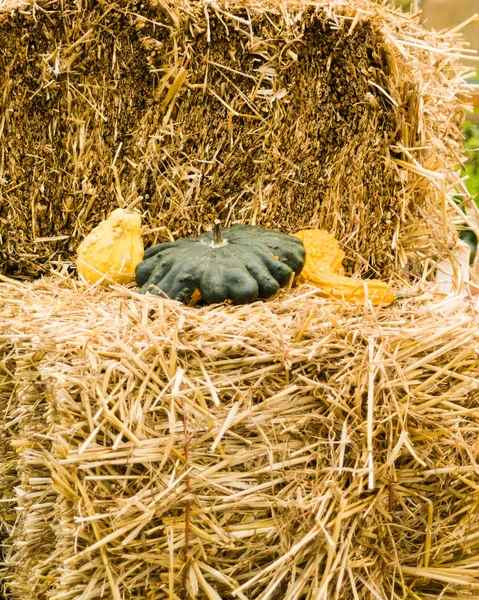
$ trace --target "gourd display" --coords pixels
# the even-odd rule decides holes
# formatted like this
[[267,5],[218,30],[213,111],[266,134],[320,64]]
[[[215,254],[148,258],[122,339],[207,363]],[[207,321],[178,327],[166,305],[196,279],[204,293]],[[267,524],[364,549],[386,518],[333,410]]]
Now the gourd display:
[[79,272],[88,283],[95,283],[101,280],[101,283],[106,284],[113,282],[125,284],[135,280],[135,267],[143,259],[144,249],[141,234],[141,216],[137,213],[118,208],[111,213],[109,217],[92,230],[78,247],[76,264]]
[[297,279],[297,283],[308,283],[318,287],[323,295],[342,299],[348,301],[360,301],[369,298],[373,304],[390,304],[394,299],[394,294],[387,283],[376,280],[359,280],[344,276],[342,261],[345,256],[334,236],[323,230],[312,229],[297,232],[294,236],[303,242],[306,252],[306,258],[304,267]]
[[214,230],[198,236],[153,246],[145,252],[144,259],[136,268],[136,280],[142,292],[165,296],[191,305],[202,299],[208,304],[219,303],[229,300],[235,303],[242,304],[270,297],[291,280],[293,274],[298,275],[304,266],[305,252],[302,241],[291,236],[259,226],[235,225],[229,228],[221,228],[219,222],[215,222]]

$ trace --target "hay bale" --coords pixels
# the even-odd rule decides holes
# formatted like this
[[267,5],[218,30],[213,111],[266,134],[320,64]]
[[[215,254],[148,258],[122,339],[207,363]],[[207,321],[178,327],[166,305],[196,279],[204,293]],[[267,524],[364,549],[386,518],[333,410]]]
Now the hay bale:
[[7,432],[6,415],[10,414],[9,405],[14,396],[15,376],[14,377],[15,364],[11,357],[13,348],[9,338],[3,337],[3,328],[0,327],[0,452],[0,577],[0,600],[4,598],[5,575],[3,568],[6,561],[11,560],[8,556],[12,541],[12,534],[14,530],[16,518],[14,488],[18,484],[17,469],[17,458],[11,443],[12,437],[12,431]]
[[0,14],[0,83],[3,118],[0,129],[0,263],[6,272],[33,277],[72,257],[80,238],[116,206],[135,205],[145,213],[151,243],[201,231],[218,217],[227,224],[235,220],[265,224],[289,232],[309,225],[328,229],[342,241],[349,257],[348,269],[370,275],[387,275],[399,266],[445,253],[454,237],[448,210],[454,205],[453,194],[459,175],[454,169],[462,156],[463,85],[458,35],[428,32],[414,18],[367,0],[333,0],[243,1],[169,0],[146,3],[130,0],[117,3],[68,0],[29,5]]
[[[46,400],[46,390],[37,367],[40,355],[22,347],[22,336],[6,335],[6,323],[17,314],[14,302],[2,311],[0,334],[0,423],[2,434],[0,440],[0,496],[2,500],[0,507],[0,532],[2,543],[2,564],[17,564],[15,575],[7,569],[1,578],[0,593],[5,586],[5,597],[39,598],[43,598],[50,587],[50,583],[38,565],[50,557],[55,547],[55,538],[52,528],[54,521],[56,495],[51,488],[51,479],[47,455],[44,451],[47,446],[47,432],[53,419],[51,403]],[[35,443],[36,436],[42,436],[42,449],[38,448]]]
[[[327,302],[306,285],[264,304],[188,308],[174,302],[140,296],[130,289],[99,290],[56,278],[23,285],[0,285],[0,320],[18,355],[17,430],[12,434],[23,474],[19,499],[28,498],[15,536],[16,552],[7,566],[13,599],[185,598],[271,600],[313,598],[459,600],[478,590],[479,517],[477,510],[477,451],[479,368],[479,315],[459,297],[437,298],[429,291],[382,309]],[[55,533],[49,558],[39,548],[44,532],[25,523],[41,524]],[[26,590],[25,581],[36,591],[34,596]]]

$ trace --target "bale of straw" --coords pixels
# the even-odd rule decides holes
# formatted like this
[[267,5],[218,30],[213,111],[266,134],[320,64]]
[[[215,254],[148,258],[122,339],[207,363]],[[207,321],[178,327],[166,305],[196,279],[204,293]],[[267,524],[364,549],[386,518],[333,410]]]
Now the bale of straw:
[[[5,587],[5,597],[43,598],[50,587],[50,581],[45,577],[40,564],[51,556],[55,548],[53,528],[56,494],[51,488],[51,479],[46,450],[48,437],[47,432],[54,418],[54,412],[46,397],[46,388],[42,383],[37,364],[41,354],[22,348],[21,337],[11,337],[7,323],[18,313],[14,301],[2,311],[0,322],[0,424],[2,431],[0,446],[1,457],[0,466],[0,531],[2,542],[2,564],[15,563],[18,567],[14,577],[7,569],[1,579],[0,591]],[[37,436],[41,436],[42,444],[37,445]]]
[[96,290],[59,277],[28,284],[6,283],[1,286],[0,321],[14,348],[16,386],[10,403],[18,424],[10,439],[18,453],[20,518],[7,566],[9,589],[12,599],[66,600],[103,598],[296,600],[310,598],[460,600],[478,591],[479,526],[477,468],[479,413],[479,313],[459,297],[438,297],[427,291],[388,307],[340,304],[318,298],[308,285],[251,306],[188,308],[171,301],[140,296],[131,289]]
[[1,458],[0,463],[0,598],[3,599],[4,586],[5,582],[3,567],[7,559],[8,549],[11,545],[11,540],[16,520],[15,501],[15,487],[18,483],[17,470],[17,458],[12,446],[12,431],[7,431],[6,417],[10,412],[9,404],[14,397],[14,376],[15,364],[11,357],[13,348],[8,338],[3,337],[3,326],[0,327],[0,353],[0,454]]
[[115,207],[135,205],[144,212],[151,243],[198,232],[218,217],[226,224],[235,221],[265,224],[289,232],[308,225],[333,231],[349,252],[348,269],[379,276],[408,263],[443,254],[454,239],[449,211],[456,210],[453,198],[460,174],[454,169],[462,159],[461,123],[465,98],[461,54],[467,53],[458,31],[441,35],[424,29],[417,19],[368,0],[217,0],[182,0],[102,2],[77,0],[41,2],[14,9],[9,1],[0,13],[0,98],[3,117],[0,122],[0,268],[25,277],[49,271],[52,264],[71,259],[80,238]]

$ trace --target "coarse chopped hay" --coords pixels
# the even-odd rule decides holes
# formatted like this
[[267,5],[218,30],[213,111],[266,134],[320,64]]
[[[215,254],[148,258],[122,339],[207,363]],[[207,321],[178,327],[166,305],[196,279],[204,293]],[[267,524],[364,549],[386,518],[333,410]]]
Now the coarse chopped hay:
[[[334,302],[319,298],[309,285],[281,293],[271,301],[245,306],[185,307],[176,302],[138,295],[132,288],[99,289],[57,276],[28,284],[4,281],[0,288],[0,344],[9,366],[8,392],[0,395],[6,435],[18,454],[17,500],[19,519],[7,545],[8,596],[16,600],[176,598],[264,600],[338,598],[346,600],[371,599],[457,600],[472,597],[479,589],[478,443],[479,411],[479,313],[461,297],[438,297],[425,286],[412,297],[383,308]],[[2,469],[0,489],[7,487]]]
[[0,128],[0,263],[4,272],[30,278],[72,258],[80,239],[116,206],[135,206],[144,213],[148,240],[152,243],[204,230],[217,216],[226,224],[235,221],[262,223],[289,232],[308,226],[324,228],[337,235],[348,255],[347,271],[378,277],[414,262],[444,255],[454,242],[454,193],[470,200],[455,168],[463,159],[461,124],[468,92],[460,56],[470,54],[457,30],[440,34],[424,29],[417,18],[368,0],[234,0],[180,0],[103,2],[77,1],[23,3],[16,12],[11,0],[0,6],[0,80],[2,116]]

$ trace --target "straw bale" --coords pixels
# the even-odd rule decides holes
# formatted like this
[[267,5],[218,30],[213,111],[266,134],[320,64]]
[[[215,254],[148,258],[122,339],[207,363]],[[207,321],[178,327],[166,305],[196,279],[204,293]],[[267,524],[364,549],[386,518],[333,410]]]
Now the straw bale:
[[144,213],[150,243],[201,231],[218,217],[226,224],[234,221],[262,223],[289,232],[307,225],[327,228],[341,240],[348,253],[348,270],[377,276],[419,260],[444,254],[454,240],[451,218],[459,175],[454,169],[462,159],[461,123],[466,99],[461,54],[467,54],[458,32],[438,34],[424,29],[418,19],[369,0],[217,0],[166,0],[106,2],[67,0],[48,2],[40,1],[13,11],[10,1],[0,11],[0,85],[1,93],[0,151],[0,268],[13,275],[34,276],[72,258],[81,237],[117,206],[136,206]]
[[[35,445],[34,439],[38,433],[46,443],[45,435],[51,411],[44,398],[44,387],[41,383],[39,373],[35,366],[37,358],[36,353],[23,352],[17,338],[15,345],[6,333],[5,323],[17,312],[11,307],[2,313],[2,322],[0,326],[0,344],[2,359],[0,366],[0,424],[2,431],[0,446],[1,457],[0,466],[0,492],[2,500],[0,518],[3,558],[2,563],[17,562],[13,538],[21,538],[23,543],[27,543],[33,537],[35,545],[30,556],[23,555],[15,580],[6,571],[0,590],[5,586],[22,589],[25,597],[36,598],[49,588],[49,580],[42,580],[42,573],[34,570],[40,559],[47,560],[54,548],[53,534],[51,525],[55,502],[49,502],[51,478],[45,455]],[[22,440],[18,445],[15,440]]]
[[438,297],[426,288],[415,296],[382,308],[335,303],[319,298],[308,285],[253,305],[188,308],[171,301],[141,296],[129,288],[95,289],[59,276],[29,284],[0,284],[0,325],[13,350],[15,388],[9,401],[3,400],[4,418],[17,424],[7,430],[18,455],[20,512],[7,562],[9,592],[15,600],[171,599],[175,598],[265,600],[334,598],[344,600],[465,599],[478,590],[479,535],[478,485],[479,314],[462,297]]
[[4,554],[5,548],[4,541],[10,538],[14,529],[16,514],[14,509],[15,503],[14,488],[18,481],[16,467],[17,463],[16,456],[11,444],[12,432],[6,433],[5,418],[14,394],[14,364],[10,357],[13,345],[7,344],[5,340],[0,340],[0,347],[0,435],[0,555],[0,598],[3,599],[4,579],[1,571],[5,558]]

